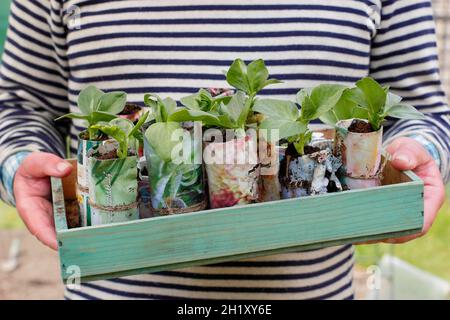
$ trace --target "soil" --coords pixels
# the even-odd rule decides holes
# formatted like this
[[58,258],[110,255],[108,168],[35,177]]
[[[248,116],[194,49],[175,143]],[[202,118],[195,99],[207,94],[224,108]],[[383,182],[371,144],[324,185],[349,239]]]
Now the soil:
[[357,133],[370,133],[375,131],[372,128],[371,124],[361,120],[357,119],[354,119],[348,129],[350,132]]
[[[80,133],[79,136],[80,139],[83,140],[89,141],[89,133],[86,131],[84,131]],[[102,133],[101,134],[101,135],[97,137],[93,140],[91,141],[105,141],[109,139],[110,138],[106,135]]]
[[[292,157],[297,157],[301,156],[297,151],[294,145],[293,144],[289,144],[286,150],[286,155],[288,155]],[[316,147],[308,146],[308,145],[304,147],[304,155],[307,155],[315,153],[320,151],[320,148]]]
[[[117,154],[117,150],[115,149],[103,154],[95,154],[96,159],[101,160],[108,160],[119,159],[118,155]],[[128,156],[134,156],[137,155],[133,152],[129,151],[128,154]]]
[[145,177],[146,175],[148,178],[149,173],[147,168],[146,167],[141,171],[141,175]]
[[95,157],[99,160],[107,160],[118,159],[117,150],[112,150],[108,152],[97,156]]
[[134,104],[126,104],[126,105],[124,109],[119,115],[131,115],[142,110],[143,109],[139,106]]
[[65,203],[66,215],[69,229],[80,227],[80,221],[79,208],[77,200],[66,200]]

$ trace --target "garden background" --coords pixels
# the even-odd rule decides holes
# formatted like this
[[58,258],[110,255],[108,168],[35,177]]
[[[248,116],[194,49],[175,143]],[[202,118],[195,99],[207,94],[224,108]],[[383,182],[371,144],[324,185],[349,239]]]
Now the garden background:
[[[379,296],[386,298],[425,298],[430,297],[445,298],[445,287],[450,280],[450,207],[447,201],[430,233],[421,239],[402,245],[379,245],[357,246],[357,266],[355,274],[357,291],[357,298],[366,298],[371,295],[367,282],[375,270],[369,266],[377,265],[385,255],[394,256],[409,264],[389,262],[381,268],[397,268],[407,275],[401,279],[395,279],[396,272],[392,272],[386,277],[386,271],[382,269],[385,274],[383,280],[388,291],[384,293],[372,294],[372,298]],[[42,246],[29,235],[14,209],[0,202],[0,299],[58,299],[62,297],[62,285],[59,279],[59,269],[57,259],[57,254]],[[433,0],[437,24],[438,38],[441,66],[441,71],[446,91],[450,93],[450,0]],[[2,51],[7,23],[8,8],[10,0],[0,0],[0,52]],[[447,186],[447,198],[450,199],[450,186]]]

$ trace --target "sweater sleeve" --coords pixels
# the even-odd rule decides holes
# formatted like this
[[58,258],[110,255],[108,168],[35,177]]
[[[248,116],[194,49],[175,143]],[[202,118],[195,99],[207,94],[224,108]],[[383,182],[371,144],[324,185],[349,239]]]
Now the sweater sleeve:
[[65,30],[61,21],[61,14],[58,2],[45,0],[13,0],[11,8],[9,26],[5,48],[1,63],[0,80],[0,195],[3,200],[11,203],[10,195],[11,191],[7,192],[3,176],[4,166],[7,159],[19,153],[34,151],[41,151],[54,153],[60,155],[64,154],[64,140],[61,133],[63,128],[58,128],[53,119],[69,111],[67,87],[68,67],[66,55]]
[[444,179],[448,181],[450,177],[450,112],[440,79],[435,27],[432,8],[430,0],[383,0],[381,10],[381,22],[372,42],[371,69],[371,76],[384,85],[390,86],[391,90],[397,94],[404,97],[404,101],[413,105],[427,115],[427,119],[418,121],[392,120],[384,138],[387,143],[400,136],[409,136],[415,138],[424,145],[435,158],[440,167]]

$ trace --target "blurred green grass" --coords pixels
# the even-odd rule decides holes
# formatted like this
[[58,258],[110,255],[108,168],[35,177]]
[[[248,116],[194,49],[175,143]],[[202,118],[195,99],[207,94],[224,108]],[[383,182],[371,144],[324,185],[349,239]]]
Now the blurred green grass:
[[24,225],[18,216],[16,211],[15,208],[9,206],[0,201],[0,231],[6,229],[15,229],[22,228],[25,226]]

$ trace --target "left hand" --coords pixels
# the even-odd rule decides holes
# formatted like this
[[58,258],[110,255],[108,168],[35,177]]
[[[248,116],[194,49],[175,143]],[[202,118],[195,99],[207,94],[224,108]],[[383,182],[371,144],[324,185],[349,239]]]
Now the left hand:
[[392,155],[392,166],[399,170],[411,170],[424,181],[424,224],[422,232],[416,235],[409,236],[396,239],[390,239],[383,241],[389,243],[404,243],[420,237],[427,233],[431,227],[439,211],[445,200],[445,189],[440,171],[433,158],[419,142],[411,138],[402,137],[395,140],[387,147],[387,151]]

